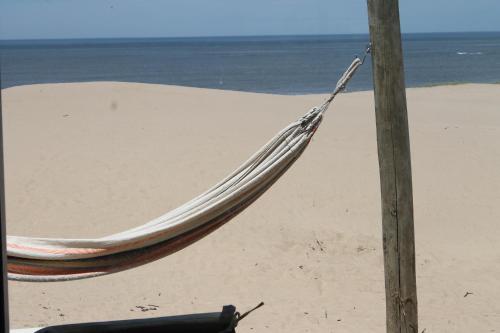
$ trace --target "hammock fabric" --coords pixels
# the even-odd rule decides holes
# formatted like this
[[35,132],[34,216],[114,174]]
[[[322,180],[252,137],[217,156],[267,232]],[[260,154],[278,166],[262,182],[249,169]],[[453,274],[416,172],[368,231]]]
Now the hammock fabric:
[[7,247],[9,279],[13,280],[39,282],[74,280],[99,276],[117,272],[143,265],[171,254],[184,248],[202,238],[220,227],[246,208],[276,182],[304,151],[321,122],[324,113],[337,94],[344,90],[347,83],[365,59],[356,58],[349,67],[338,82],[336,88],[327,100],[319,107],[313,108],[302,117],[282,130],[247,161],[227,177],[209,190],[181,206],[141,226],[119,233],[96,239],[56,239],[7,236]]

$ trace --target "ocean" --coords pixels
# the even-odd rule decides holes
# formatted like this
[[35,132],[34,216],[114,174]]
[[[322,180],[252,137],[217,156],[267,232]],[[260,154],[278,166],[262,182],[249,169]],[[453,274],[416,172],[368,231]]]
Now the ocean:
[[[1,88],[40,83],[107,81],[140,82],[279,94],[296,94],[325,93],[333,88],[339,76],[356,55],[362,54],[368,42],[368,35],[336,35],[332,36],[290,36],[130,39],[108,39],[0,41]],[[500,82],[500,32],[492,33],[458,33],[404,34],[403,41],[407,87],[413,87],[467,82],[480,83]],[[372,89],[370,61],[363,67],[349,85],[351,91]]]

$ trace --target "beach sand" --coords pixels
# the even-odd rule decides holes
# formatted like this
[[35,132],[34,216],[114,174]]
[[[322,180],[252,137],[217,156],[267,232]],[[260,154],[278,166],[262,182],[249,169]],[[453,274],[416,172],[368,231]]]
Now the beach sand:
[[[239,332],[385,332],[385,304],[378,168],[372,92],[358,92],[339,95],[305,154],[265,195],[234,220],[201,241],[173,255],[140,268],[91,280],[44,284],[9,282],[11,327],[17,328],[90,321],[97,321],[219,311],[224,304],[234,304],[242,312],[263,301],[267,304],[240,323]],[[279,130],[323,100],[324,95],[282,96],[132,83],[80,83],[24,86],[3,90],[8,234],[17,235],[77,238],[101,236],[136,226],[166,212],[210,187],[240,164]],[[420,332],[500,332],[500,85],[464,85],[409,89],[408,97],[413,169]]]

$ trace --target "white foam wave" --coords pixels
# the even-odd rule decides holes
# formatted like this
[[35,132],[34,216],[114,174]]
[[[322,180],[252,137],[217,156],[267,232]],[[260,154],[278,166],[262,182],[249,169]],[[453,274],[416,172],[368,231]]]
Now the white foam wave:
[[461,51],[457,51],[456,54],[459,55],[481,55],[484,53],[482,52],[469,52]]

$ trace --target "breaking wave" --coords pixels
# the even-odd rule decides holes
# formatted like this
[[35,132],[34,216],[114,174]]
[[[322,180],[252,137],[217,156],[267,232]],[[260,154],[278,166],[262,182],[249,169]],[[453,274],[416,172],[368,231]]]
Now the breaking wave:
[[469,52],[461,51],[457,51],[456,54],[459,55],[481,55],[484,53],[482,52]]

